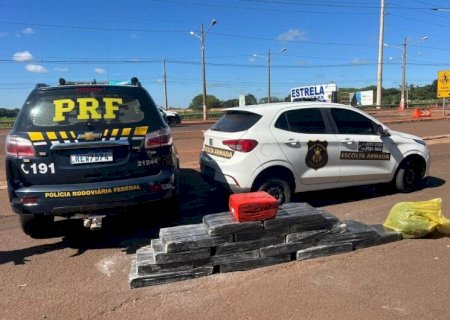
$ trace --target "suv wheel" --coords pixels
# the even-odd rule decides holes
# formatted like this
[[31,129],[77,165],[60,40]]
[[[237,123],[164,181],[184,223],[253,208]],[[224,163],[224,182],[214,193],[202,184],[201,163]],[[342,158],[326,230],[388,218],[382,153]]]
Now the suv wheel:
[[24,233],[33,238],[39,238],[46,237],[49,233],[53,225],[54,217],[49,215],[25,214],[19,214],[19,218],[22,229]]
[[291,194],[292,193],[291,188],[289,184],[286,180],[278,178],[270,178],[261,184],[257,189],[259,191],[264,191],[268,193],[277,199],[279,205],[290,202]]
[[420,174],[414,162],[410,160],[405,160],[407,161],[402,162],[396,175],[394,181],[396,189],[401,192],[408,193],[414,191],[417,187],[417,182],[421,179]]

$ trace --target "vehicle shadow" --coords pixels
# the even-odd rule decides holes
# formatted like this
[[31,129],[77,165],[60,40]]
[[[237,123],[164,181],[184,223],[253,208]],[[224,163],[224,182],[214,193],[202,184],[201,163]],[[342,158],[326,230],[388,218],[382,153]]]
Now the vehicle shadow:
[[[306,202],[315,207],[319,207],[351,202],[374,198],[382,197],[398,193],[390,184],[378,184],[374,185],[371,185],[341,188],[330,190],[314,191],[295,194],[292,198],[292,202]],[[440,187],[446,183],[445,180],[435,177],[431,177],[429,176],[421,181],[418,186],[418,190]]]
[[[129,208],[123,214],[104,218],[102,230],[93,231],[84,228],[80,219],[65,220],[56,221],[54,230],[45,238],[60,238],[59,242],[10,251],[0,251],[0,264],[11,262],[15,264],[23,264],[29,261],[28,257],[66,248],[72,248],[76,250],[72,257],[80,255],[89,250],[108,248],[119,248],[127,254],[134,254],[136,250],[149,244],[151,240],[158,237],[160,228],[178,225],[201,223],[203,216],[208,214],[227,211],[229,194],[222,189],[213,187],[202,179],[198,171],[191,169],[182,169],[181,176],[180,198],[181,208],[179,214],[172,214],[163,203]],[[355,187],[321,191],[300,193],[293,196],[292,202],[307,202],[313,206],[318,207],[386,196],[396,192],[384,185],[370,185],[372,186]],[[421,189],[438,187],[445,184],[445,180],[434,177],[429,177],[420,184]]]
[[82,219],[59,219],[55,221],[54,226],[43,238],[60,238],[60,241],[50,244],[39,245],[22,249],[10,251],[0,251],[0,264],[11,262],[15,264],[23,264],[27,262],[29,257],[57,250],[68,248],[76,249],[76,253],[71,256],[78,256],[89,250],[115,247],[120,248],[127,254],[133,254],[138,249],[149,244],[151,240],[158,237],[160,228],[183,224],[201,223],[203,216],[207,214],[226,211],[228,204],[228,193],[212,187],[201,178],[199,172],[192,169],[181,169],[180,201],[180,213],[168,212],[167,203],[158,203],[128,208],[122,214],[106,217],[103,221],[103,229],[92,231],[83,227]]

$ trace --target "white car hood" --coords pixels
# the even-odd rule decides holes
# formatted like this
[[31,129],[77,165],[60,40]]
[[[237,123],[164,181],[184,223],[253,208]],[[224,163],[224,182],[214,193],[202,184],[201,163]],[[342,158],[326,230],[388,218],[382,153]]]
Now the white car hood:
[[397,131],[389,130],[389,132],[391,135],[392,136],[396,136],[400,137],[404,139],[416,140],[420,140],[422,141],[424,140],[420,137],[410,134],[402,132]]

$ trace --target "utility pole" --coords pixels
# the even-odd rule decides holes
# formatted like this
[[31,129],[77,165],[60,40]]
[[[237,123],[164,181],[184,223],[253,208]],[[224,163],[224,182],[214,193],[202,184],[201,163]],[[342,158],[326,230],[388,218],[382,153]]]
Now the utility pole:
[[204,26],[205,25],[201,24],[201,31],[200,35],[194,34],[196,33],[192,31],[189,33],[193,36],[197,37],[201,42],[201,48],[202,68],[202,80],[203,84],[202,85],[203,107],[203,121],[207,121],[207,100],[206,87],[205,54],[205,38],[207,34],[213,26],[217,23],[217,19],[213,19],[210,23],[208,30],[204,31]]
[[271,85],[271,77],[270,73],[271,65],[271,52],[269,48],[268,50],[268,99],[267,103],[271,103],[271,89],[270,91]]
[[166,110],[168,110],[168,103],[167,86],[166,68],[166,60],[163,60],[163,73],[164,91],[165,109]]
[[384,0],[381,0],[380,23],[379,41],[378,56],[378,63],[377,82],[377,86],[376,107],[377,109],[381,108],[382,88],[383,56],[384,31],[384,15],[385,4]]
[[401,45],[403,46],[402,59],[402,76],[401,93],[400,106],[400,110],[404,110],[406,104],[405,103],[405,99],[406,93],[405,95],[406,87],[406,69],[407,49],[407,39],[405,36],[404,43]]

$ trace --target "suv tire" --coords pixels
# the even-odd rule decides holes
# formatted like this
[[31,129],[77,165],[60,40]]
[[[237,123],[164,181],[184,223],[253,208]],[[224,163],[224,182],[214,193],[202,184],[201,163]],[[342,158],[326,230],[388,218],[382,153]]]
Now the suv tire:
[[270,178],[263,182],[257,189],[257,191],[264,191],[268,193],[277,199],[279,205],[290,202],[292,191],[290,186],[288,182],[281,178]]
[[49,234],[53,226],[54,217],[49,215],[33,214],[19,214],[19,218],[22,229],[24,233],[33,238],[37,239],[45,237]]

